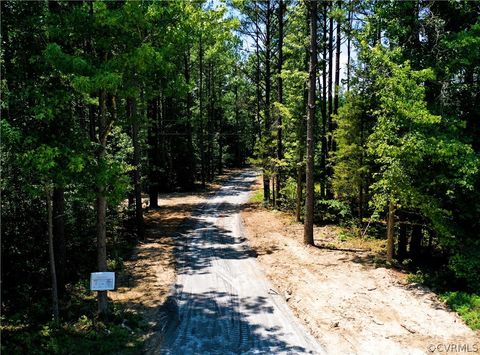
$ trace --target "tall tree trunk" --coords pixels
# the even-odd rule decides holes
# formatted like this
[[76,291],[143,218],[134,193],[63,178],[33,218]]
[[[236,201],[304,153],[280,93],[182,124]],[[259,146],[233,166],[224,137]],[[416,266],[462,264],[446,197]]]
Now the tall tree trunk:
[[[328,74],[328,110],[327,127],[328,133],[327,146],[327,150],[326,159],[328,156],[329,152],[333,151],[333,122],[332,118],[333,110],[333,74],[334,70],[333,61],[333,52],[334,30],[334,20],[332,16],[330,16],[329,21],[329,28],[328,51],[328,67],[329,65]],[[326,165],[326,169],[325,190],[327,198],[333,198],[333,192],[331,187],[330,178],[333,174],[333,170],[331,165],[327,160]],[[330,10],[333,10],[333,1],[330,1]]]
[[321,157],[320,165],[321,171],[321,197],[324,198],[326,197],[326,188],[327,168],[326,164],[327,156],[327,107],[328,102],[327,93],[327,42],[328,36],[327,38],[328,29],[327,25],[328,11],[328,2],[324,0],[323,5],[323,49],[322,72],[322,107],[321,105],[322,114]]
[[144,226],[141,187],[140,157],[141,155],[140,151],[139,132],[139,120],[137,116],[137,112],[136,103],[134,98],[127,99],[129,119],[131,120],[132,128],[133,157],[134,173],[134,181],[135,207],[135,217],[137,234],[137,238],[140,240],[145,240]]
[[419,224],[414,224],[412,227],[412,231],[410,243],[409,248],[410,257],[414,260],[418,260],[419,256],[420,256],[422,240],[423,239],[422,232],[422,226]]
[[[283,30],[285,5],[283,0],[279,0],[278,11],[278,22],[279,34],[278,43],[278,65],[277,88],[278,102],[283,105],[283,80],[281,76],[282,72],[283,64],[283,44],[284,30]],[[277,130],[277,158],[280,162],[283,158],[282,127],[282,113],[278,111]],[[275,196],[275,206],[278,202],[278,199],[280,195],[280,191],[282,186],[282,171],[281,167],[277,167],[276,177]]]
[[207,135],[208,139],[207,148],[207,179],[209,182],[213,180],[215,167],[213,160],[213,147],[215,116],[214,111],[215,107],[214,104],[214,100],[213,65],[211,59],[208,64],[207,89],[208,100],[207,125]]
[[[341,22],[337,19],[336,30],[336,40],[335,38],[336,43],[335,66],[335,77],[334,98],[334,102],[333,113],[337,115],[339,104],[339,100],[340,78],[340,65],[341,43]],[[341,0],[338,0],[338,9],[341,9]],[[333,140],[332,145],[332,150],[335,150],[335,143]],[[332,123],[332,130],[335,129],[333,121]]]
[[[359,222],[361,228],[363,225],[364,210],[365,202],[365,198],[364,194],[365,186],[369,186],[365,181],[365,175],[362,168],[359,174],[360,175],[359,184],[359,192],[358,201],[359,209],[358,207],[359,217]],[[360,167],[364,167],[364,161],[365,149],[364,150],[365,141],[364,143],[365,137],[364,116],[362,113],[360,116],[360,149],[361,147],[360,154]]]
[[[303,113],[299,120],[297,130],[298,143],[297,154],[297,166],[296,189],[296,221],[300,223],[301,217],[301,206],[303,202],[303,184],[305,171],[304,160],[305,147],[304,142],[305,140],[306,122],[305,116],[307,115],[308,100],[309,90],[308,85],[304,83],[303,101],[302,110]],[[304,67],[307,72],[309,68],[309,49],[307,47],[305,54]],[[307,29],[309,26],[309,22],[308,7],[307,9],[307,13],[305,17],[307,21]]]
[[58,324],[59,318],[59,307],[58,298],[57,279],[55,261],[54,247],[53,232],[53,214],[52,201],[51,190],[49,187],[45,187],[46,200],[47,204],[48,226],[48,235],[50,267],[51,280],[52,290],[52,309],[54,322]]
[[398,240],[398,253],[397,253],[399,261],[403,261],[406,257],[407,247],[407,224],[405,223],[400,223],[399,237]]
[[[331,137],[332,129],[332,125],[333,103],[333,74],[334,70],[333,63],[333,52],[334,30],[334,22],[333,17],[329,16],[329,25],[328,48],[328,124],[327,122],[329,135],[328,140],[328,151],[331,151],[332,135]],[[330,11],[333,7],[333,2],[330,2]]]
[[358,206],[358,211],[359,223],[361,227],[363,225],[364,205],[364,194],[363,181],[363,177],[361,177],[359,184]]
[[306,173],[306,200],[305,209],[304,232],[304,243],[308,245],[314,245],[313,228],[314,198],[314,182],[313,178],[314,162],[314,131],[315,115],[316,93],[316,78],[317,56],[317,0],[309,1],[310,12],[309,16],[310,24],[310,50],[309,73],[308,109],[307,120],[307,150]]
[[[106,210],[107,206],[105,186],[102,182],[99,182],[96,187],[97,193],[96,204],[97,222],[96,220],[97,242],[97,263],[98,271],[101,272],[107,271],[106,235]],[[98,116],[98,131],[100,145],[98,150],[97,157],[98,165],[102,166],[105,159],[108,131],[106,113],[106,93],[102,89],[99,99],[100,112]],[[101,317],[107,316],[108,308],[107,291],[98,291],[98,312]]]
[[388,214],[387,223],[387,262],[392,262],[393,258],[394,246],[394,226],[395,208],[392,202],[389,202]]
[[238,88],[238,83],[235,83],[234,91],[235,103],[235,130],[237,134],[235,135],[235,139],[236,143],[234,147],[235,147],[235,164],[239,166],[243,166],[243,153],[242,155],[240,144],[242,144],[241,139],[241,129],[239,119]]
[[218,156],[219,154],[218,161],[218,171],[219,175],[223,174],[223,121],[222,116],[223,116],[220,112],[219,117],[219,129],[218,148]]
[[64,189],[61,187],[54,187],[52,199],[53,207],[53,233],[54,249],[56,270],[57,288],[59,298],[63,297],[65,293],[66,275],[66,253],[65,230],[65,210]]
[[203,54],[204,56],[203,41],[202,34],[200,34],[199,43],[199,110],[200,132],[200,147],[201,169],[201,178],[202,188],[205,188],[206,183],[205,154],[204,134],[203,113],[203,95],[204,97],[203,88],[203,75],[204,71]]
[[258,127],[257,127],[259,138],[260,140],[262,137],[262,132],[260,112],[261,112],[261,100],[260,65],[260,34],[258,12],[258,5],[256,1],[254,2],[255,10],[255,50],[256,58],[255,56],[256,62],[255,70],[256,93],[256,120]]
[[[304,169],[303,165],[298,164],[300,165],[297,167],[296,188],[296,201],[295,220],[300,223],[301,217],[301,209],[303,193],[303,177]],[[302,155],[302,161],[303,159],[303,153]]]
[[351,69],[351,47],[352,27],[352,4],[350,1],[349,5],[348,14],[348,27],[347,48],[347,91],[350,91],[350,79],[351,73],[350,75]]
[[[185,125],[187,137],[188,161],[186,164],[188,166],[187,171],[189,175],[186,186],[188,189],[192,189],[194,184],[195,176],[195,156],[196,155],[192,154],[193,150],[192,123],[192,116],[193,96],[191,91],[188,91],[186,98],[186,113],[187,121]],[[189,84],[190,82],[190,51],[187,51],[184,57],[185,64],[185,70],[184,75],[186,83]]]
[[[265,150],[264,165],[267,165],[270,157],[270,133],[271,126],[270,117],[271,109],[270,105],[271,93],[271,6],[270,1],[267,1],[265,32],[266,30],[265,39],[265,112],[265,120],[264,124],[265,130],[265,141],[266,147],[264,147]],[[269,168],[270,167],[264,166],[263,182],[264,184],[264,203],[270,203],[270,172],[266,173]]]
[[158,165],[158,148],[158,102],[156,97],[148,103],[148,114],[150,122],[148,130],[148,141],[149,147],[148,151],[149,165],[149,208],[158,208],[158,195],[159,191],[158,186],[159,182],[158,173],[159,166]]

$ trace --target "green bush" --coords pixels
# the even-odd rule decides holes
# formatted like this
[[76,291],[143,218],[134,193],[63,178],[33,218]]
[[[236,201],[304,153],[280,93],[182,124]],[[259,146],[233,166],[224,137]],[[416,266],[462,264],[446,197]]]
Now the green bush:
[[480,294],[472,294],[464,292],[448,292],[441,295],[441,298],[455,311],[459,314],[469,327],[470,327],[474,330],[480,329]]
[[314,214],[314,222],[324,224],[331,223],[340,224],[344,225],[349,223],[352,219],[351,211],[349,205],[341,201],[335,200],[324,200],[317,198],[315,199]]
[[261,190],[254,191],[251,195],[249,201],[251,203],[257,204],[263,202],[263,189],[259,189]]
[[295,210],[296,206],[296,181],[293,177],[288,177],[288,178],[284,183],[282,188],[280,192],[281,197],[279,201],[279,204],[282,209],[289,210]]
[[415,274],[411,273],[407,276],[407,281],[410,283],[424,284],[426,279],[424,278],[426,277],[422,271],[418,270]]
[[480,252],[477,248],[473,247],[474,248],[463,248],[456,253],[450,258],[449,263],[449,267],[455,274],[459,278],[465,280],[468,285],[468,288],[472,290],[480,290]]

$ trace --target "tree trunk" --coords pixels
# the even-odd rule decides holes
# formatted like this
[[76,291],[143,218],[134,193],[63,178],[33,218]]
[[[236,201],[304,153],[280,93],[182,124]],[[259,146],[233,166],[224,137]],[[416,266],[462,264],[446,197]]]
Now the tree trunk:
[[59,307],[58,298],[57,279],[55,261],[54,247],[53,232],[53,215],[52,200],[51,191],[49,187],[45,187],[46,199],[47,204],[48,224],[48,235],[50,267],[51,280],[52,290],[52,305],[53,319],[55,323],[59,323]]
[[348,18],[348,27],[347,48],[347,91],[350,91],[350,86],[351,58],[351,47],[352,27],[352,3],[349,3]]
[[275,208],[277,206],[276,197],[276,176],[274,175],[271,180],[272,180],[272,188],[271,186],[272,194],[272,203]]
[[359,187],[358,206],[358,212],[359,222],[360,226],[363,226],[364,205],[364,191],[363,184],[363,180],[359,182]]
[[134,178],[135,210],[135,216],[137,235],[138,240],[145,240],[143,213],[141,190],[140,154],[139,127],[139,122],[136,110],[136,103],[134,98],[130,98],[127,100],[129,120],[131,120],[132,128],[132,140],[134,152],[133,153]]
[[[334,29],[334,22],[333,17],[329,17],[329,25],[328,48],[328,124],[327,122],[328,129],[328,133],[331,133],[332,133],[332,125],[333,103],[333,73],[334,69],[333,64],[333,51]],[[331,151],[332,138],[331,134],[330,134],[328,138],[328,151]],[[330,11],[333,7],[333,2],[330,2]]]
[[[334,70],[333,61],[333,52],[334,30],[334,22],[333,17],[330,16],[329,21],[328,55],[328,105],[327,128],[328,134],[327,143],[327,147],[326,160],[328,157],[329,152],[333,151],[333,122],[332,118],[333,110],[333,74]],[[333,173],[333,170],[331,165],[327,160],[326,167],[325,190],[326,194],[326,198],[333,198],[333,193],[330,182],[329,177],[331,177]],[[333,0],[330,4],[330,10],[333,10]]]
[[235,165],[239,166],[243,166],[243,154],[242,154],[240,145],[241,143],[241,129],[239,119],[239,114],[238,93],[238,83],[235,83],[234,91],[235,103],[235,129],[237,133],[235,136],[235,142],[236,140],[235,149]]
[[394,206],[392,202],[390,202],[389,205],[387,223],[387,262],[392,262],[393,260],[394,244],[394,224],[395,210]]
[[[303,103],[303,113],[300,118],[298,123],[297,132],[298,145],[297,152],[297,166],[296,189],[296,221],[300,223],[301,217],[301,207],[303,200],[303,183],[305,170],[304,161],[305,146],[304,144],[305,138],[306,124],[305,115],[307,114],[308,100],[309,90],[308,85],[304,82]],[[309,68],[309,50],[307,49],[305,53],[304,62],[304,67],[307,72]],[[309,25],[308,7],[306,16],[307,28]]]
[[[194,148],[193,148],[192,125],[192,117],[193,95],[189,89],[186,96],[186,113],[187,121],[185,125],[186,132],[187,136],[187,145],[188,153],[186,165],[187,165],[187,172],[189,176],[186,179],[186,188],[190,190],[192,189],[194,184],[195,178],[195,154],[193,154]],[[191,79],[190,78],[190,51],[188,50],[184,57],[184,62],[185,70],[184,75],[186,83],[189,84]]]
[[255,24],[255,43],[256,65],[255,69],[256,69],[255,73],[256,91],[256,119],[258,134],[260,140],[262,137],[262,132],[260,112],[261,110],[261,96],[260,73],[260,34],[258,12],[258,5],[256,1],[254,2],[256,18],[255,19],[256,23]]
[[[96,223],[97,239],[97,266],[99,272],[107,271],[106,235],[106,213],[107,203],[105,193],[105,186],[100,181],[96,187],[97,191],[96,206],[97,219]],[[108,131],[106,119],[106,93],[102,89],[99,99],[100,113],[98,119],[99,142],[100,144],[97,155],[97,159],[99,166],[102,166],[105,158]],[[108,308],[107,291],[98,291],[98,312],[101,317],[107,316]]]
[[207,116],[207,135],[208,139],[207,146],[207,181],[212,182],[214,175],[214,170],[215,168],[213,160],[213,149],[214,129],[214,125],[215,121],[214,116],[214,106],[213,91],[214,93],[213,84],[213,65],[211,59],[208,63],[207,80],[208,109]]
[[326,197],[326,188],[327,168],[326,164],[327,152],[327,104],[328,102],[327,93],[327,34],[328,30],[327,25],[328,9],[328,5],[327,1],[323,1],[323,49],[322,72],[322,104],[321,108],[322,112],[322,126],[321,159],[320,163],[321,175],[321,197],[324,198]]
[[[283,0],[279,0],[278,15],[278,24],[279,28],[278,39],[278,65],[277,88],[278,102],[283,105],[283,80],[281,76],[283,64],[283,41],[284,33],[283,28],[284,22],[283,18],[284,14],[284,4]],[[277,158],[280,162],[283,158],[282,127],[282,116],[281,112],[278,112],[277,131]],[[280,191],[282,186],[282,171],[281,167],[277,167],[277,170],[275,180],[276,184],[275,189],[275,206],[278,202],[278,199],[280,195]]]
[[398,240],[398,259],[399,261],[403,261],[406,257],[407,247],[407,224],[405,223],[400,223],[399,237]]
[[422,240],[422,226],[419,224],[414,224],[412,227],[412,231],[409,249],[410,256],[412,260],[418,260],[419,256],[420,256]]
[[53,188],[53,234],[55,261],[56,270],[57,288],[59,298],[63,297],[65,293],[66,275],[66,253],[65,230],[65,212],[64,189],[60,187]]
[[204,55],[202,35],[200,33],[199,44],[199,110],[200,132],[200,149],[201,171],[201,180],[202,188],[205,188],[206,184],[205,157],[204,131],[203,118],[203,74],[204,70],[203,65],[203,55]]
[[315,114],[316,92],[316,77],[317,55],[317,0],[312,0],[308,2],[310,10],[309,18],[310,22],[310,47],[309,76],[308,106],[307,123],[307,150],[306,173],[306,200],[305,209],[304,232],[304,243],[308,245],[314,245],[313,228],[314,198],[314,182],[313,178],[314,162],[314,132]]
[[[341,22],[337,20],[336,29],[336,40],[335,38],[336,43],[335,66],[335,77],[334,98],[334,102],[333,113],[337,115],[339,104],[339,99],[340,77],[340,65],[341,43]],[[333,140],[332,145],[332,150],[335,151],[335,143]],[[338,0],[338,8],[341,9],[341,0]],[[334,124],[332,121],[332,132],[335,128]]]
[[150,122],[148,133],[148,141],[149,147],[148,151],[149,165],[149,208],[158,208],[158,195],[159,191],[158,186],[159,182],[158,173],[159,166],[158,165],[158,121],[158,102],[156,98],[148,102],[148,114]]
[[267,173],[268,168],[267,163],[270,159],[270,132],[271,126],[270,117],[271,109],[270,105],[271,91],[271,20],[270,22],[271,14],[270,0],[267,3],[265,30],[266,31],[265,38],[265,112],[265,120],[264,124],[265,130],[265,141],[266,147],[264,147],[265,151],[264,162],[264,175],[263,179],[264,183],[264,202],[268,204],[270,201],[270,172]]
[[218,171],[219,175],[223,174],[223,123],[222,114],[219,114],[219,129],[218,148],[218,156],[219,154],[218,161]]
[[[303,193],[303,172],[304,170],[303,165],[299,164],[297,168],[296,189],[296,212],[295,214],[297,223],[298,222],[300,222],[301,218],[301,208]],[[303,153],[302,155],[302,161],[303,159]]]

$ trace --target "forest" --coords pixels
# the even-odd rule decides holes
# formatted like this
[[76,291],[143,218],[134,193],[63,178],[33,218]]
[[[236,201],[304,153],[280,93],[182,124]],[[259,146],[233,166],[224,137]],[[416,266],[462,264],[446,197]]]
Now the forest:
[[263,208],[289,213],[303,228],[303,244],[314,246],[314,226],[335,225],[347,229],[353,238],[371,238],[385,242],[380,256],[387,268],[406,270],[419,282],[440,293],[473,329],[480,329],[480,2],[461,0],[339,0],[57,1],[1,1],[1,313],[2,351],[6,354],[41,353],[139,353],[149,324],[108,298],[107,291],[89,291],[90,272],[120,271],[136,247],[148,241],[148,212],[163,209],[158,200],[167,193],[206,192],[211,184],[231,169],[254,169],[263,182],[257,197]]

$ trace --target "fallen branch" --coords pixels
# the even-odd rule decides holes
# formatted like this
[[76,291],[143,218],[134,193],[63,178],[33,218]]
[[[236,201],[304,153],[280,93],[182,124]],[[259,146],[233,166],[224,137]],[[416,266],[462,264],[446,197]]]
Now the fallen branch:
[[400,324],[402,327],[408,331],[413,334],[417,332],[416,331],[409,328],[403,324]]
[[337,251],[354,252],[367,252],[371,250],[369,249],[351,248],[342,248],[333,246],[325,245],[316,245],[314,246],[320,249],[324,249]]

